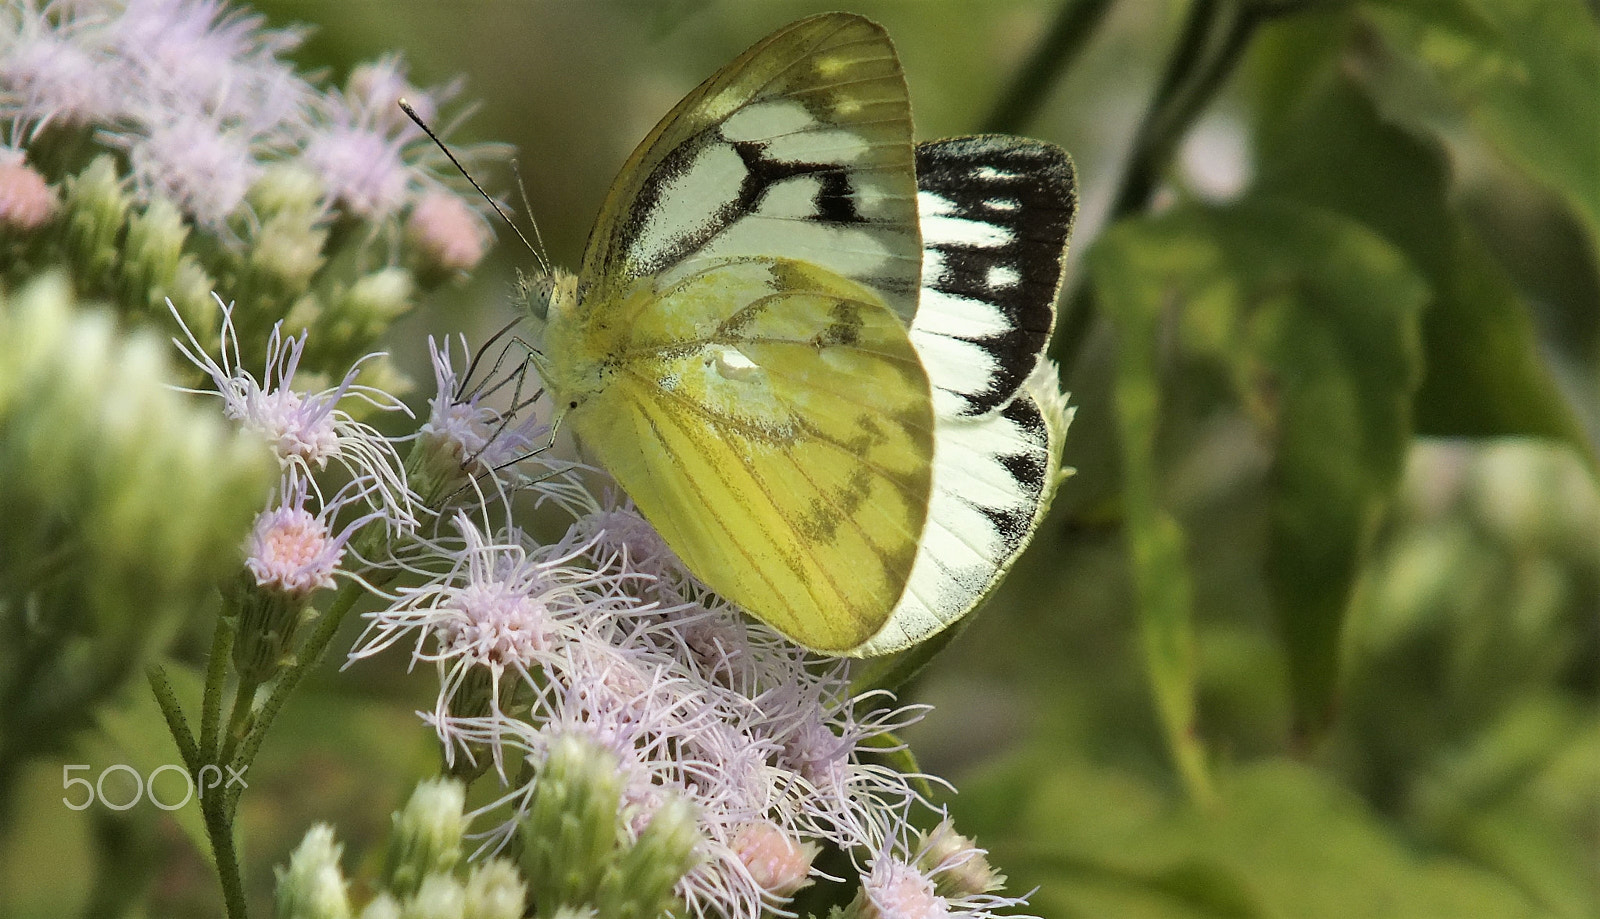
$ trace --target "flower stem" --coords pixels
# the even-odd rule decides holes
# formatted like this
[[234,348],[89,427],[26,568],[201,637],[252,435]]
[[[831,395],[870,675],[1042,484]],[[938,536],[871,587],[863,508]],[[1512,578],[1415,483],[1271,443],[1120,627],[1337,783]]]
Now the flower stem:
[[228,661],[234,636],[231,617],[227,612],[219,613],[209,660],[202,709],[199,748],[209,763],[217,761],[218,737],[221,715],[222,696],[225,688]]
[[174,691],[163,668],[158,663],[150,663],[146,669],[147,680],[164,717],[186,767],[192,777],[196,775],[202,763],[202,757],[209,755],[197,747]]
[[[365,587],[358,581],[346,581],[322,617],[316,630],[299,650],[295,663],[277,678],[270,694],[234,752],[222,762],[241,774],[248,770],[259,750],[264,738],[287,700],[307,673],[319,664],[345,616],[354,605]],[[226,810],[230,815],[237,806],[237,800],[243,785],[228,788]]]
[[242,879],[233,838],[233,824],[229,802],[231,797],[220,783],[201,793],[201,806],[205,825],[215,858],[218,876],[222,888],[228,919],[247,919],[248,915]]

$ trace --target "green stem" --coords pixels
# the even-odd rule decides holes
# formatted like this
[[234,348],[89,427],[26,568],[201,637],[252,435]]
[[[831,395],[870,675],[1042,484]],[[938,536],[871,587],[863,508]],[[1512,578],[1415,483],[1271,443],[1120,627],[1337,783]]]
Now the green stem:
[[[259,751],[261,744],[283,706],[303,678],[320,663],[345,616],[361,595],[364,586],[353,580],[345,583],[321,618],[316,630],[300,649],[295,662],[280,676],[235,753],[222,761],[242,774],[247,771]],[[243,785],[227,788],[226,810],[230,815],[237,806],[237,800]]]
[[202,794],[201,805],[206,829],[216,861],[217,870],[229,919],[247,919],[248,914],[241,873],[234,842],[229,795],[220,784],[209,789]]
[[[221,717],[222,696],[225,690],[228,663],[234,636],[234,630],[231,618],[226,610],[218,614],[208,666],[202,708],[199,747],[209,762],[221,761],[218,752],[218,734]],[[228,602],[225,594],[224,603]]]
[[1111,0],[1069,0],[1059,11],[1050,29],[1038,43],[984,123],[982,131],[998,133],[1018,133],[1031,122],[1060,75],[1070,69],[1111,6]]
[[197,747],[174,691],[162,667],[152,662],[146,669],[147,680],[165,719],[170,732],[191,776],[197,776],[202,763],[202,749]]
[[[1137,131],[1106,225],[1147,207],[1180,140],[1238,66],[1255,31],[1269,17],[1287,8],[1263,7],[1248,0],[1194,0],[1173,53]],[[1070,373],[1077,363],[1096,322],[1097,310],[1090,286],[1081,283],[1069,299],[1050,354]]]
[[255,694],[260,685],[258,680],[241,678],[236,686],[226,732],[221,739],[222,745],[216,759],[219,764],[230,763],[239,745],[251,730]]

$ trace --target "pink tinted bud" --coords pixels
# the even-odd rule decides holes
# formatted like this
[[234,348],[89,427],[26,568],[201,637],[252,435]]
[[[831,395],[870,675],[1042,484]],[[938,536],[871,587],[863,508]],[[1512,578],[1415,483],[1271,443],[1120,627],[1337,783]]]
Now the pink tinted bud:
[[57,203],[55,195],[40,173],[18,159],[14,161],[0,161],[0,225],[21,230],[33,230],[49,222],[55,214]]
[[475,267],[485,255],[489,241],[487,232],[478,216],[456,195],[437,191],[425,193],[413,208],[406,224],[408,236],[429,263],[447,271],[466,270]]
[[753,823],[740,828],[732,843],[732,848],[758,885],[767,892],[779,897],[789,897],[808,884],[810,867],[820,848],[814,844],[798,842],[776,825],[769,823]]

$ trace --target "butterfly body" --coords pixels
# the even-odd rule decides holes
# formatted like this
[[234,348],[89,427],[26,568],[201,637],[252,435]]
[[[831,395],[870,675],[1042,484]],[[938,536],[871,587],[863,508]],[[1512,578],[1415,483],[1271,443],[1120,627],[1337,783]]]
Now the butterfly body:
[[[955,607],[986,592],[985,569],[997,577],[1019,550],[1054,485],[1059,434],[1050,434],[1032,397],[1019,393],[1049,335],[1064,230],[1056,240],[1049,296],[1033,291],[1032,337],[1016,346],[1003,309],[998,337],[963,338],[957,311],[980,315],[993,304],[966,298],[954,273],[945,293],[927,287],[923,228],[943,219],[950,265],[1014,244],[1010,227],[971,219],[957,202],[920,193],[905,83],[884,30],[859,16],[827,13],[775,32],[688,95],[638,147],[607,198],[578,275],[549,277],[542,375],[568,428],[619,482],[691,571],[720,593],[808,648],[831,654],[885,653],[908,645],[960,616]],[[967,481],[960,468],[935,462],[940,443],[948,459],[1005,435],[1017,440],[1027,462],[988,464],[991,494],[972,505],[988,527],[1015,530],[1003,539],[977,538],[970,553],[946,539],[929,549],[930,527],[959,521]],[[965,376],[931,370],[926,349],[939,346],[987,369]],[[942,294],[948,320],[919,330],[914,319]],[[995,264],[984,277],[1002,283],[1026,270]],[[1021,373],[1005,364],[1024,350]]]

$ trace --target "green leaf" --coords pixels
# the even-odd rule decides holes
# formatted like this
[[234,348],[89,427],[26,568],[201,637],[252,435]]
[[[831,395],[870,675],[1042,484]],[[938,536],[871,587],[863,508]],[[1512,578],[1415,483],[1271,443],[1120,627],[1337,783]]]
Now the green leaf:
[[1096,916],[1100,919],[1293,917],[1297,919],[1436,919],[1451,916],[1535,917],[1552,915],[1503,878],[1462,860],[1423,853],[1388,827],[1362,800],[1315,771],[1281,759],[1258,763],[1218,776],[1218,805],[1206,811],[1171,806],[1158,791],[1121,771],[1063,759],[1053,748],[968,781],[951,806],[958,826],[988,846],[996,863],[1006,865],[1014,890],[1039,886],[1030,907],[1041,916]]
[[1287,651],[1297,729],[1315,735],[1329,722],[1337,684],[1340,632],[1360,557],[1396,484],[1410,436],[1410,403],[1420,372],[1417,318],[1428,289],[1393,247],[1352,221],[1312,208],[1286,203],[1248,202],[1221,210],[1190,208],[1113,229],[1091,255],[1095,292],[1119,333],[1118,407],[1124,431],[1129,536],[1147,635],[1157,635],[1149,658],[1158,695],[1169,715],[1186,713],[1174,687],[1193,682],[1193,658],[1178,649],[1191,641],[1187,619],[1189,586],[1181,564],[1181,531],[1159,510],[1151,449],[1159,401],[1155,372],[1158,319],[1165,310],[1213,317],[1187,326],[1233,329],[1232,337],[1213,333],[1208,344],[1227,361],[1241,399],[1275,454],[1269,473],[1267,582]]
[[1384,0],[1377,19],[1388,39],[1411,53],[1429,69],[1481,133],[1527,173],[1562,196],[1589,231],[1591,243],[1600,253],[1600,144],[1596,133],[1600,120],[1600,25],[1582,0],[1550,0],[1515,2],[1500,0]]
[[1417,433],[1442,436],[1541,436],[1565,441],[1594,459],[1588,439],[1539,352],[1532,319],[1506,275],[1452,207],[1449,195],[1449,166],[1441,146],[1384,119],[1370,99],[1338,70],[1338,60],[1326,59],[1306,67],[1307,47],[1338,48],[1345,40],[1343,22],[1323,20],[1279,30],[1267,35],[1257,59],[1261,103],[1256,135],[1262,166],[1255,190],[1260,194],[1299,200],[1342,213],[1366,224],[1402,251],[1431,284],[1434,294],[1421,320],[1426,372],[1415,403]]
[[1157,372],[1160,321],[1164,312],[1167,277],[1201,275],[1211,255],[1203,240],[1162,232],[1167,227],[1124,226],[1111,232],[1091,253],[1091,270],[1098,303],[1117,328],[1115,397],[1124,467],[1124,520],[1138,608],[1147,674],[1170,752],[1192,795],[1201,800],[1210,795],[1203,754],[1194,722],[1196,669],[1193,627],[1193,593],[1182,528],[1160,504],[1156,455],[1161,397]]

